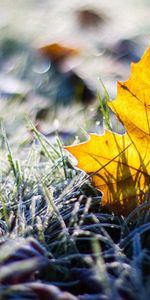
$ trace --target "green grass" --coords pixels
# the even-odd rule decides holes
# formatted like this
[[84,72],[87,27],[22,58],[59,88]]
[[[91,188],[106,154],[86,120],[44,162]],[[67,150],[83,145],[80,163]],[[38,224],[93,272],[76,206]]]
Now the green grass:
[[101,196],[91,185],[85,174],[74,169],[68,155],[64,150],[58,137],[55,144],[51,144],[34,126],[28,118],[27,127],[34,135],[33,142],[20,150],[26,153],[26,159],[16,159],[10,146],[4,130],[2,129],[3,147],[0,151],[6,154],[2,160],[5,167],[1,168],[0,198],[1,202],[0,211],[1,246],[0,251],[0,284],[1,299],[12,299],[13,295],[19,299],[32,299],[33,295],[37,299],[38,292],[32,289],[29,291],[28,282],[39,282],[39,279],[43,283],[42,290],[43,296],[45,287],[51,284],[56,286],[62,290],[67,291],[77,296],[81,299],[124,299],[149,299],[150,294],[149,283],[149,267],[150,263],[149,250],[149,232],[150,228],[149,217],[149,201],[130,214],[127,219],[113,215],[100,206]]

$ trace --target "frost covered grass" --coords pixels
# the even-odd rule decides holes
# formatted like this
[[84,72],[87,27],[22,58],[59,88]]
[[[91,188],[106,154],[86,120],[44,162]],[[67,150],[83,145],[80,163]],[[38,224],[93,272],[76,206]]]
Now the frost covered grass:
[[149,238],[150,224],[149,201],[139,207],[126,218],[112,214],[101,206],[101,193],[93,188],[90,182],[90,178],[80,171],[74,168],[72,160],[64,150],[60,139],[57,135],[54,141],[41,134],[33,124],[31,120],[34,116],[33,111],[30,118],[26,117],[27,121],[23,122],[24,109],[26,105],[23,101],[20,105],[19,112],[15,112],[16,108],[16,101],[12,100],[2,104],[1,115],[4,119],[1,125],[0,146],[0,291],[1,299],[43,299],[86,299],[135,299],[148,300],[150,296],[149,279],[150,260],[149,251]]

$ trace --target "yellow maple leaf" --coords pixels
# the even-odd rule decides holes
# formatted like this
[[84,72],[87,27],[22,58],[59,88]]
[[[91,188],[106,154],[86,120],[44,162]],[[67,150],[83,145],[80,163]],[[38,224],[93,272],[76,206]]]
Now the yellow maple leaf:
[[95,134],[90,134],[88,141],[76,145],[64,147],[78,160],[77,167],[90,174],[94,186],[101,190],[103,193],[102,204],[107,206],[115,212],[126,215],[139,204],[141,204],[145,199],[150,187],[150,48],[148,48],[141,60],[137,63],[131,65],[131,77],[125,82],[118,82],[117,93],[116,99],[108,103],[109,106],[123,124],[126,130],[125,135],[120,135],[107,130],[103,135],[99,136]]

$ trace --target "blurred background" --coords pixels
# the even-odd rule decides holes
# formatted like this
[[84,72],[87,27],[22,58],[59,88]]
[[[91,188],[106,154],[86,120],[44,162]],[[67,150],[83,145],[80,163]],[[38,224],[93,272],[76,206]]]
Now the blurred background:
[[108,0],[71,0],[47,0],[43,1],[37,0],[0,0],[0,118],[5,121],[6,131],[14,144],[20,138],[29,139],[29,132],[22,126],[25,114],[29,115],[38,129],[52,139],[54,132],[58,131],[63,138],[64,142],[81,131],[81,127],[87,131],[99,132],[102,124],[101,113],[99,107],[99,97],[103,100],[112,99],[116,96],[116,80],[126,80],[130,74],[130,62],[137,62],[149,44],[150,38],[150,0],[128,0],[124,1],[116,0],[112,1]]

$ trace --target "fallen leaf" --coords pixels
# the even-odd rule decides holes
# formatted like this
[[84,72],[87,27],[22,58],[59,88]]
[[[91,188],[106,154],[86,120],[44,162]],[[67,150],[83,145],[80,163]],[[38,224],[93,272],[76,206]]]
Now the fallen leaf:
[[75,56],[79,54],[79,50],[76,48],[71,47],[67,45],[65,45],[58,43],[53,43],[45,45],[44,46],[39,48],[40,53],[46,57],[47,57],[53,61],[55,62],[60,61],[69,57],[71,57]]
[[99,26],[100,25],[104,25],[102,24],[106,22],[105,21],[106,17],[101,13],[102,14],[98,14],[96,11],[89,9],[81,9],[76,12],[77,14],[77,20],[79,24],[82,28],[88,29],[94,27],[94,28]]
[[118,82],[117,96],[115,100],[108,103],[109,106],[124,125],[126,132],[124,135],[120,135],[107,130],[100,136],[91,133],[88,141],[72,146],[65,147],[78,161],[77,167],[90,174],[94,186],[103,192],[102,204],[105,205],[115,212],[120,214],[127,215],[138,205],[142,203],[146,198],[146,193],[148,193],[150,185],[150,48],[148,48],[141,60],[137,63],[131,65],[131,77],[125,82]]

